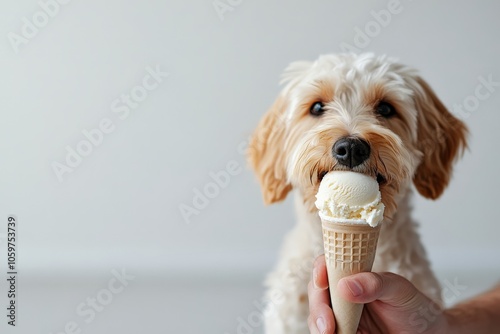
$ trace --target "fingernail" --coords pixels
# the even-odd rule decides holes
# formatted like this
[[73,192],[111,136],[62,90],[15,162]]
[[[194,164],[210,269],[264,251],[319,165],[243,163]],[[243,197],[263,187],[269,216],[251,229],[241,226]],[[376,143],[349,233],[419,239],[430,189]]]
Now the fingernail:
[[320,333],[324,333],[324,332],[326,329],[326,325],[324,319],[322,317],[318,317],[320,318],[317,318],[316,323],[318,329]]
[[320,289],[319,288],[317,284],[317,275],[318,277],[317,269],[315,268],[313,268],[313,284],[316,289]]
[[363,293],[363,289],[361,285],[355,280],[348,280],[346,283],[348,287],[351,292],[351,294],[355,297],[359,296]]

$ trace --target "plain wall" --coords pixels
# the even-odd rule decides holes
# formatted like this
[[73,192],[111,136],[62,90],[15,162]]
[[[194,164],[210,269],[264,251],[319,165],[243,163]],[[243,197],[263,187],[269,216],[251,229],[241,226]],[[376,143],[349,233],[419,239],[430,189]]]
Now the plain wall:
[[[2,106],[0,129],[1,174],[0,209],[0,233],[6,233],[6,216],[15,213],[20,223],[19,255],[24,272],[34,277],[65,273],[92,275],[123,266],[142,275],[172,278],[193,277],[216,280],[223,274],[226,281],[251,274],[258,283],[276,260],[283,236],[294,224],[293,201],[289,197],[284,203],[264,208],[256,179],[246,164],[243,150],[257,123],[278,94],[280,74],[290,61],[313,60],[320,54],[340,52],[342,42],[363,51],[390,55],[420,70],[448,108],[456,110],[458,104],[470,103],[482,78],[500,82],[499,5],[498,1],[400,1],[398,10],[385,25],[378,24],[373,13],[388,9],[389,1],[241,1],[219,16],[212,1],[73,1],[62,6],[34,36],[21,44],[16,54],[8,33],[22,34],[23,17],[30,18],[42,8],[34,1],[1,1],[1,30],[0,99]],[[496,83],[489,95],[462,118],[470,130],[469,149],[457,164],[451,185],[438,201],[429,201],[415,195],[414,216],[420,221],[423,241],[436,270],[493,270],[500,278],[498,204],[498,159],[500,86]],[[97,128],[103,119],[109,119],[115,128],[70,172],[64,174],[60,183],[53,168],[54,162],[65,164],[67,152],[85,138],[81,131]],[[236,171],[226,186],[188,221],[180,214],[181,205],[193,206],[196,189],[202,190],[212,180],[211,174],[226,169],[229,162]],[[125,111],[113,112],[125,104],[115,101],[141,84],[148,71],[158,68],[169,74],[123,119]],[[359,44],[356,36],[367,28],[373,29],[366,46]],[[1,244],[0,259],[5,258],[5,244]]]

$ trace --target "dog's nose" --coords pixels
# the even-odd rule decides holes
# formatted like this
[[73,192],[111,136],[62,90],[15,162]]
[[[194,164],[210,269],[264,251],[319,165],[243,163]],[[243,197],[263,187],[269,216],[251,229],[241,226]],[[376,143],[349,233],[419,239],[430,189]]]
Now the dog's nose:
[[370,148],[369,144],[365,141],[358,138],[349,137],[345,137],[338,140],[334,145],[332,149],[332,153],[334,158],[341,164],[350,168],[357,166],[367,160],[370,155]]

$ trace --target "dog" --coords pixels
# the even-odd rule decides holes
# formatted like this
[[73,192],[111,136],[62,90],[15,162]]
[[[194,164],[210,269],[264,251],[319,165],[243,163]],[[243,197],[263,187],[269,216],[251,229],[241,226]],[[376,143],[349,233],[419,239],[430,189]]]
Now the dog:
[[449,183],[454,162],[465,150],[468,130],[466,126],[449,112],[428,84],[419,76],[417,71],[391,58],[368,53],[359,55],[349,54],[323,55],[313,62],[293,62],[285,70],[282,82],[284,87],[275,102],[260,122],[252,136],[248,150],[248,159],[261,185],[264,202],[270,204],[284,200],[290,191],[295,190],[295,200],[298,222],[285,239],[276,268],[267,278],[265,325],[266,333],[275,334],[308,333],[307,321],[308,313],[307,285],[310,280],[313,260],[323,252],[321,223],[314,202],[322,176],[333,170],[348,170],[369,175],[378,181],[385,210],[373,271],[392,271],[405,277],[437,303],[441,300],[439,284],[431,269],[417,231],[417,226],[410,216],[410,199],[413,185],[422,196],[429,199],[437,199]]

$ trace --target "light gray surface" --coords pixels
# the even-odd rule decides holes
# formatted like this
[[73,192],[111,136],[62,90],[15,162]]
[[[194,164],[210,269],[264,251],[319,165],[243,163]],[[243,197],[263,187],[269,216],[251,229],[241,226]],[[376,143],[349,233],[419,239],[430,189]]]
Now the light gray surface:
[[[106,272],[98,272],[94,278],[69,276],[64,273],[58,273],[58,277],[42,278],[26,275],[21,283],[22,292],[19,302],[22,312],[19,318],[19,326],[15,329],[8,329],[6,333],[60,333],[68,323],[74,322],[83,333],[101,334],[116,333],[125,334],[148,333],[212,333],[216,334],[263,333],[262,322],[262,310],[260,279],[255,273],[250,276],[237,275],[238,279],[208,278],[202,282],[195,277],[185,278],[173,278],[162,275],[147,277],[136,272],[136,277],[121,293],[114,295],[112,302],[104,306],[101,312],[96,312],[95,318],[87,323],[88,316],[82,316],[77,313],[77,306],[98,295],[101,290],[106,287],[111,275]],[[483,291],[495,282],[492,271],[485,271],[475,274],[453,271],[440,274],[440,281],[443,286],[447,302],[452,304]],[[454,284],[455,288],[449,287]]]
[[[341,42],[355,46],[356,31],[375,21],[371,11],[387,10],[389,1],[326,2],[286,1],[242,1],[220,19],[211,1],[73,1],[63,6],[17,54],[8,39],[9,32],[20,34],[24,19],[42,10],[38,1],[1,1],[0,28],[5,37],[0,44],[0,100],[3,104],[0,137],[1,166],[0,233],[5,233],[7,214],[16,214],[20,222],[19,264],[32,278],[21,292],[23,301],[19,321],[45,333],[62,320],[80,294],[86,295],[93,285],[69,285],[67,294],[55,280],[53,285],[36,284],[37,276],[47,280],[61,271],[73,276],[88,275],[91,282],[104,272],[123,267],[137,274],[138,280],[154,279],[161,283],[137,285],[114,312],[104,313],[88,333],[126,333],[110,327],[117,322],[138,324],[136,302],[152,304],[157,313],[140,327],[124,326],[131,333],[147,327],[154,332],[169,332],[170,323],[179,333],[181,318],[189,323],[190,332],[235,333],[236,315],[248,312],[251,301],[260,297],[259,282],[275,261],[283,235],[294,224],[292,201],[266,208],[262,204],[258,185],[246,166],[241,151],[253,129],[278,92],[279,75],[290,61],[315,58],[320,54],[340,51]],[[388,54],[417,67],[449,108],[474,95],[479,77],[500,81],[500,48],[496,42],[500,24],[497,18],[500,7],[497,1],[402,1],[399,12],[360,50]],[[471,131],[470,149],[457,166],[451,187],[437,203],[415,197],[415,215],[422,223],[423,240],[438,272],[459,272],[470,278],[476,270],[492,272],[500,277],[500,267],[489,268],[497,262],[499,226],[497,222],[498,157],[497,153],[500,86],[464,119]],[[64,161],[67,146],[74,148],[84,137],[81,131],[94,129],[106,117],[116,126],[73,172],[59,182],[50,164]],[[192,205],[195,188],[201,189],[212,181],[209,173],[223,170],[233,159],[243,169],[187,224],[179,213],[180,204]],[[111,110],[112,102],[141,83],[151,67],[170,73],[125,120]],[[173,289],[170,285],[172,277],[198,279],[197,289]],[[176,306],[197,301],[206,307],[199,315]],[[207,272],[216,277],[227,276],[225,281],[212,280],[218,289],[202,283]],[[235,273],[253,273],[242,288]],[[5,243],[0,244],[0,268],[5,268]],[[230,320],[211,323],[210,330],[203,331],[206,318]],[[50,311],[52,322],[34,327]],[[232,301],[224,286],[239,291]],[[0,295],[7,288],[1,280]],[[217,298],[225,298],[221,308]],[[57,294],[57,302],[49,298]]]

